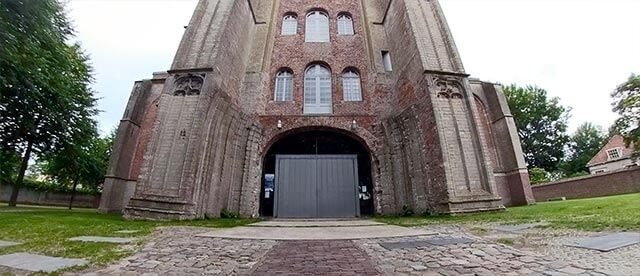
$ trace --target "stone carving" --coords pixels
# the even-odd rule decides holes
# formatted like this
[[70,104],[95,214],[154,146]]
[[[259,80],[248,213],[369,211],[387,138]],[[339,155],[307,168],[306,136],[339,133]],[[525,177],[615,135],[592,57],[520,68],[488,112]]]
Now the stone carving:
[[438,98],[455,99],[462,99],[463,95],[461,85],[457,80],[453,79],[448,79],[440,77],[435,77],[433,80],[434,85],[436,88],[437,96]]
[[204,74],[187,74],[183,75],[176,75],[175,87],[174,96],[184,96],[199,95],[203,86],[204,80]]

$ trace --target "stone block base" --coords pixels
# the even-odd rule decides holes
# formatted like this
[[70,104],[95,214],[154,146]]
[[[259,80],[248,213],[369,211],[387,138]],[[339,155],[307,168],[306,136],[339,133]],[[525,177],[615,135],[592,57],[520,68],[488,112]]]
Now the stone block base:
[[447,208],[447,213],[452,214],[458,214],[478,212],[497,211],[504,210],[505,208],[500,197],[489,195],[491,196],[482,197],[458,198],[447,201],[445,204]]
[[135,191],[136,181],[109,176],[106,176],[103,187],[103,191],[98,211],[102,213],[122,213],[122,212],[129,202]]
[[172,202],[159,200],[141,199],[133,198],[123,212],[126,219],[137,220],[189,220],[198,218],[195,211],[195,205],[190,203],[182,202]]

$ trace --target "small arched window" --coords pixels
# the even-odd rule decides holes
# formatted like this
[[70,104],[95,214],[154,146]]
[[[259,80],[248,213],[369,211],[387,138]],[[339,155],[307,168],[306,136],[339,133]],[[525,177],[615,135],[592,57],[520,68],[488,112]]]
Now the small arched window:
[[348,70],[342,75],[343,81],[343,95],[344,101],[362,101],[362,97],[360,79],[359,75],[353,70]]
[[278,73],[276,78],[275,87],[274,100],[277,102],[293,101],[293,74],[287,70],[283,70]]
[[315,64],[308,67],[305,72],[304,91],[304,114],[328,114],[332,113],[332,98],[331,77],[331,73],[329,69],[319,64]]
[[344,14],[342,14],[338,16],[338,34],[343,35],[352,35],[354,34],[354,30],[352,18],[348,15]]
[[329,42],[329,21],[328,17],[325,13],[318,11],[311,11],[307,16],[306,21],[305,42]]
[[295,35],[297,32],[297,19],[296,15],[292,14],[288,14],[290,15],[285,15],[283,19],[281,35]]

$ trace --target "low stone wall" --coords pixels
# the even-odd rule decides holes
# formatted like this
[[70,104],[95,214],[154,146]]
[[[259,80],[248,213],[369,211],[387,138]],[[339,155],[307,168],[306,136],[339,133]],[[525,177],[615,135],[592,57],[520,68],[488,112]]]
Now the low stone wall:
[[[53,206],[68,206],[70,200],[71,194],[63,193],[47,192],[37,191],[26,188],[21,188],[18,198],[18,204]],[[81,208],[97,208],[100,201],[100,196],[75,194],[73,206]],[[8,202],[11,195],[12,187],[4,184],[0,184],[0,202]]]
[[594,175],[564,180],[541,185],[532,186],[532,188],[536,201],[542,202],[554,198],[565,197],[568,199],[606,196],[640,192],[640,168],[629,169]]

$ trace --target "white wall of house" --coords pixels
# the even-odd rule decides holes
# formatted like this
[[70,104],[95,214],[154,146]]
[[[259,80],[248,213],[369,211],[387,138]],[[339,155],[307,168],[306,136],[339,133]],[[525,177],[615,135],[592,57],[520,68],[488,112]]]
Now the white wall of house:
[[634,163],[631,159],[627,158],[623,159],[621,159],[601,164],[595,165],[589,168],[591,174],[594,174],[608,172],[623,169],[634,164]]

